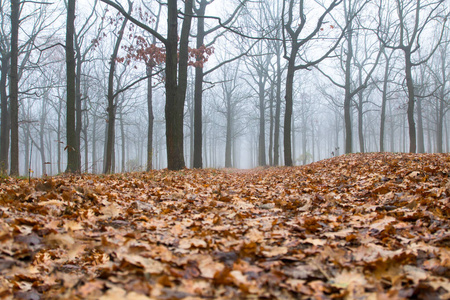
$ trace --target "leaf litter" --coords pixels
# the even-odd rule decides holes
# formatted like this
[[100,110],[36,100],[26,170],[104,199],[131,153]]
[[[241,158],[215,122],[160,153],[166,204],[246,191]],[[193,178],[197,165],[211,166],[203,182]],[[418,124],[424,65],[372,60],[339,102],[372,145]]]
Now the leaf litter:
[[185,170],[174,172],[165,170],[131,174],[59,176],[28,181],[10,178],[2,179],[0,186],[0,298],[9,299],[240,299],[450,299],[450,154],[417,154],[371,153],[340,156],[300,167],[256,169],[245,171],[228,169]]

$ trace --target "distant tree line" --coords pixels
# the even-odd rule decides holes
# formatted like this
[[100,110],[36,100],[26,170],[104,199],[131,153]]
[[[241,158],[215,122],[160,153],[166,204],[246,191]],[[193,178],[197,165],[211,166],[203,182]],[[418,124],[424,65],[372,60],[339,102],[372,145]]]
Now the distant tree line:
[[158,1],[102,0],[30,1],[10,0],[0,2],[0,170],[3,175],[74,173],[86,172],[103,173],[150,170],[154,168],[182,169],[186,167],[247,167],[303,164],[343,153],[375,151],[448,152],[450,147],[448,74],[450,70],[449,50],[448,2],[443,0],[290,0],[234,1],[214,0]]

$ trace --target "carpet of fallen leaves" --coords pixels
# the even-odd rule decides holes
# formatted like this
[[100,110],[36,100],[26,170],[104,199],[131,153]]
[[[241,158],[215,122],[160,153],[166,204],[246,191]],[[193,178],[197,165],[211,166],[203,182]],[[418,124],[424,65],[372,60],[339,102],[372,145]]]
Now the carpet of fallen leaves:
[[2,179],[0,186],[0,298],[24,299],[278,299],[450,299],[450,154],[401,154],[374,153],[345,155],[301,167],[246,170],[183,170],[178,172],[160,171],[102,176],[95,175],[63,176],[30,180]]

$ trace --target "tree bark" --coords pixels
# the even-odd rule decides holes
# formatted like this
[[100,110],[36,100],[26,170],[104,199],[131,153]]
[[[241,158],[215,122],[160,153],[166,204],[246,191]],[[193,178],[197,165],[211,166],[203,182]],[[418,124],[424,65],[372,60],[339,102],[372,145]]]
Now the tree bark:
[[7,93],[6,89],[6,85],[9,67],[9,60],[10,56],[8,51],[8,53],[2,54],[1,65],[0,89],[1,107],[1,125],[0,134],[1,138],[0,143],[0,170],[1,174],[8,174],[9,156],[10,134],[10,118],[9,114]]
[[18,104],[18,46],[20,2],[19,0],[11,0],[11,54],[10,79],[9,83],[10,87],[10,96],[11,122],[11,152],[10,175],[15,176],[19,176],[19,137],[18,114],[19,105]]
[[76,0],[68,0],[67,10],[68,9],[67,15],[66,34],[66,55],[67,89],[66,116],[66,120],[67,124],[66,127],[67,143],[66,147],[68,155],[68,158],[66,172],[71,173],[80,172],[80,163],[79,159],[80,155],[77,151],[75,110],[76,94],[76,75],[75,70],[76,66],[74,48],[74,30],[75,10]]
[[[195,80],[194,103],[194,153],[193,168],[203,168],[202,155],[202,136],[203,132],[202,125],[202,106],[203,84],[203,78],[204,76],[202,67],[199,66],[195,68]],[[201,0],[200,5],[198,9],[196,9],[196,15],[199,16],[197,20],[197,32],[196,45],[197,49],[204,45],[205,31],[204,18],[201,17],[205,15],[205,11],[207,4],[207,0]]]
[[409,139],[410,143],[409,150],[410,153],[416,153],[416,128],[414,116],[415,104],[415,98],[414,85],[412,75],[412,71],[411,52],[409,48],[404,48],[405,60],[405,74],[408,93],[407,117],[409,128]]
[[293,164],[292,160],[291,137],[291,127],[293,107],[293,91],[294,71],[295,55],[296,51],[292,50],[293,54],[294,54],[288,62],[287,74],[286,83],[286,93],[285,100],[286,102],[284,124],[284,150],[285,166],[292,166]]
[[185,14],[180,39],[178,82],[177,81],[177,71],[178,51],[177,53],[178,39],[177,28],[178,24],[177,17],[178,13],[176,0],[168,0],[168,35],[166,43],[166,103],[165,107],[166,125],[166,135],[168,168],[170,170],[179,170],[185,167],[183,148],[184,137],[183,132],[183,116],[187,85],[188,42],[192,16],[192,0],[185,0]]
[[74,44],[76,52],[76,62],[75,85],[75,91],[76,95],[75,100],[75,109],[76,121],[75,130],[76,138],[75,136],[76,142],[76,151],[78,155],[78,161],[80,172],[81,170],[81,141],[82,119],[82,110],[81,106],[82,104],[81,83],[81,70],[82,62],[81,55],[79,47],[78,42]]
[[[353,141],[351,115],[352,94],[351,87],[351,64],[353,57],[353,47],[352,43],[353,37],[352,27],[351,23],[348,25],[347,42],[347,50],[345,66],[345,79],[344,88],[345,92],[344,99],[344,111],[345,133],[345,153],[352,153],[352,147]],[[347,15],[347,19],[349,18]],[[348,21],[346,22],[352,22]]]

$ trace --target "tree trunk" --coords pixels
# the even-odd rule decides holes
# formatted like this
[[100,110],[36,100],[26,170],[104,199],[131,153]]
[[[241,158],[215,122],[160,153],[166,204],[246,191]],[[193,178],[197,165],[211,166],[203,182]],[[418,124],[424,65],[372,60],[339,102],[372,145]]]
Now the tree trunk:
[[274,104],[273,106],[274,102],[275,99],[273,90],[271,87],[270,91],[270,95],[269,104],[270,102],[269,113],[270,124],[269,131],[269,151],[268,155],[269,159],[269,165],[272,166],[273,166],[273,142],[274,122],[274,110],[273,112]]
[[97,173],[97,153],[96,155],[97,149],[96,151],[97,139],[96,135],[97,127],[97,117],[98,116],[94,115],[93,125],[92,130],[93,130],[92,135],[92,173],[95,174]]
[[351,62],[353,58],[353,52],[352,39],[353,35],[351,23],[348,25],[347,42],[347,53],[345,65],[345,82],[344,87],[345,91],[344,106],[344,111],[345,133],[345,154],[353,152],[352,148],[353,140],[352,132],[351,113],[352,113],[351,108],[352,93],[351,90]]
[[422,99],[419,97],[416,102],[417,102],[417,151],[419,153],[425,153],[424,136],[423,120],[422,111]]
[[9,94],[11,113],[11,155],[10,174],[13,176],[19,176],[19,137],[18,114],[18,46],[19,24],[19,18],[20,0],[11,0],[11,58],[10,79],[9,83],[10,87],[10,96]]
[[0,134],[1,138],[0,143],[0,173],[4,175],[8,173],[9,157],[10,135],[10,125],[8,103],[6,85],[9,67],[9,58],[10,58],[9,54],[2,54],[1,65],[0,89],[1,107],[1,125]]
[[[194,103],[194,155],[193,168],[203,168],[202,157],[202,106],[203,84],[203,67],[195,67],[195,80]],[[204,45],[205,31],[204,18],[200,17],[205,15],[205,11],[207,4],[207,0],[201,0],[199,8],[196,11],[196,15],[199,16],[197,23],[197,32],[196,45],[197,49]]]
[[178,42],[177,25],[178,27],[177,17],[178,13],[176,0],[168,0],[168,35],[166,45],[166,103],[165,107],[166,125],[166,136],[167,148],[168,170],[179,170],[185,167],[183,148],[184,137],[183,132],[183,116],[187,85],[188,42],[191,23],[192,7],[192,0],[185,0],[185,14],[180,39],[178,83],[177,80],[177,69],[178,53],[177,48]]
[[67,15],[66,34],[66,46],[67,86],[66,119],[67,124],[66,127],[67,143],[66,147],[68,154],[68,158],[66,172],[69,173],[80,172],[80,164],[79,159],[80,155],[77,151],[75,109],[76,95],[76,75],[75,70],[76,66],[75,62],[74,43],[74,31],[75,9],[75,0],[68,0],[67,10],[68,9]]
[[265,88],[265,82],[264,75],[260,73],[259,76],[258,90],[259,98],[259,115],[260,113],[259,122],[259,133],[258,144],[259,148],[258,155],[258,166],[266,166],[266,156],[265,133]]
[[407,117],[409,128],[409,138],[410,142],[409,153],[416,153],[416,132],[414,114],[415,99],[414,86],[412,75],[412,71],[411,52],[409,48],[404,48],[405,60],[405,71],[408,95]]
[[291,59],[289,59],[288,63],[286,83],[286,94],[285,98],[286,104],[285,110],[284,127],[284,150],[285,166],[293,166],[292,157],[291,132],[291,128],[293,105],[293,88],[294,74],[295,54],[296,52],[292,51],[293,55],[291,55]]
[[358,101],[359,105],[358,110],[358,133],[360,149],[360,152],[363,153],[365,152],[364,136],[364,132],[363,111],[363,93],[361,90],[358,94]]
[[59,101],[58,109],[57,126],[57,166],[58,174],[60,174],[62,173],[61,162],[61,143],[62,145],[61,136],[61,129],[62,109],[62,101]]
[[153,129],[154,125],[153,104],[152,105],[153,98],[152,75],[152,68],[151,66],[147,66],[147,77],[148,75],[147,84],[147,94],[148,116],[148,129],[147,136],[148,134],[147,145],[147,164],[146,171],[150,171],[152,169],[153,161]]
[[438,118],[436,126],[436,140],[437,152],[439,153],[443,153],[443,132],[444,124],[445,106],[444,97],[446,81],[443,81],[443,86],[440,93],[441,97],[437,100],[439,101],[438,108]]
[[[108,104],[107,112],[108,116],[107,131],[105,147],[105,155],[104,168],[103,173],[109,173],[113,172],[113,161],[115,158],[114,148],[115,138],[115,129],[116,109],[117,109],[115,101],[116,97],[114,94],[114,76],[116,64],[116,61],[118,53],[128,19],[124,18],[123,22],[118,35],[110,61],[110,65],[108,81],[108,92],[107,96]],[[128,10],[131,11],[131,5]]]
[[43,98],[42,108],[41,112],[39,128],[39,147],[41,158],[42,170],[42,174],[45,176],[47,173],[46,166],[45,145],[44,139],[45,133],[46,113],[47,115],[46,109],[46,105],[48,100],[48,96],[47,92],[45,92]]
[[386,60],[384,76],[383,84],[382,97],[381,111],[380,126],[380,152],[384,152],[385,150],[384,144],[385,134],[386,112],[387,97],[388,81],[389,73],[390,57],[389,57],[384,53],[385,58]]
[[225,156],[225,168],[231,168],[232,166],[232,158],[231,160],[232,152],[232,128],[233,116],[231,100],[231,96],[227,92],[226,95],[226,104],[227,108],[226,117],[227,121],[226,122],[226,135]]
[[303,111],[302,122],[302,165],[306,165],[308,159],[307,142],[307,129],[306,118],[307,118],[304,112]]
[[76,138],[76,151],[78,155],[78,159],[80,167],[79,168],[81,172],[81,141],[82,119],[82,107],[81,109],[82,104],[81,83],[81,65],[82,65],[80,49],[78,49],[78,43],[75,43],[76,51],[76,67],[75,84],[76,96],[75,100],[76,118],[76,124],[75,128]]
[[120,121],[121,139],[121,150],[122,154],[121,165],[121,171],[122,173],[126,172],[126,148],[125,150],[126,139],[124,125],[123,118],[123,114],[121,110],[120,115]]
[[280,145],[279,146],[280,134],[280,130],[281,108],[281,84],[282,79],[281,60],[281,52],[278,47],[277,54],[277,71],[276,94],[276,101],[275,114],[274,137],[274,157],[273,164],[277,166],[279,165]]

